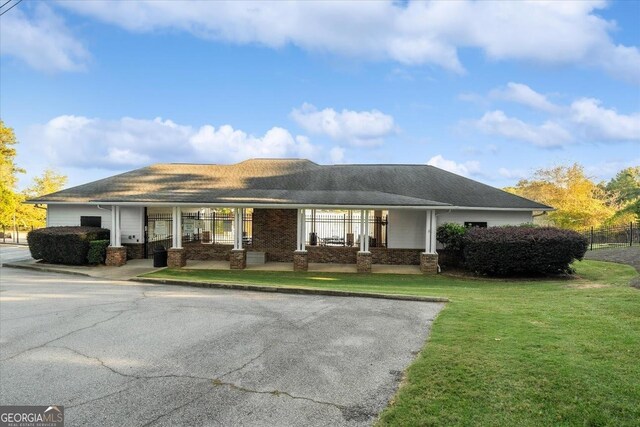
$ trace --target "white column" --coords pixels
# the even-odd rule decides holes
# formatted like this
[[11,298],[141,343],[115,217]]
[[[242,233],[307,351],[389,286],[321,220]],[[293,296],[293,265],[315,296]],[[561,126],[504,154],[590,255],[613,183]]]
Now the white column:
[[369,253],[369,210],[364,210],[364,240],[364,251]]
[[242,249],[243,245],[243,208],[235,208],[234,211],[234,250],[238,250]]
[[176,207],[172,207],[172,230],[171,228],[172,241],[171,248],[175,248],[177,244],[177,231],[176,233],[177,225],[177,209]]
[[175,224],[176,230],[176,234],[175,248],[182,248],[182,220],[181,207],[176,207],[176,226]]
[[431,214],[432,218],[431,223],[432,227],[431,228],[431,243],[432,253],[435,254],[437,253],[437,242],[436,238],[437,228],[437,223],[436,210],[431,210]]
[[117,207],[112,205],[111,210],[111,217],[110,238],[110,246],[115,247],[117,246],[116,237],[116,216]]
[[362,253],[363,252],[365,251],[364,246],[364,210],[360,210],[360,215],[359,222],[360,226],[359,235],[359,249]]
[[306,233],[306,213],[305,209],[298,209],[298,239],[297,250],[301,251],[305,251]]
[[120,206],[116,206],[116,218],[115,237],[116,245],[117,247],[121,247],[121,216],[121,210]]
[[436,217],[435,210],[427,210],[426,213],[425,241],[425,253],[436,254],[436,232],[437,228],[436,223]]

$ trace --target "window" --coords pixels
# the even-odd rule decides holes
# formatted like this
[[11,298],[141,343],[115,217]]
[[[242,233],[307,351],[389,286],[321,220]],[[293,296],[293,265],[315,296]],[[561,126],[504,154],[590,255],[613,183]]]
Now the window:
[[80,219],[80,225],[82,226],[97,227],[102,227],[101,222],[102,218],[99,216],[81,216]]
[[468,228],[478,227],[479,228],[487,228],[487,222],[464,222],[464,226]]

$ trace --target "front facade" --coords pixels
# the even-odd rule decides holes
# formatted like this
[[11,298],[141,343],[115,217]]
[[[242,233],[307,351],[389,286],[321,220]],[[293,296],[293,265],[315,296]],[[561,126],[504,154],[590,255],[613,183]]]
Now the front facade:
[[306,160],[255,159],[231,165],[158,164],[55,193],[30,201],[47,205],[47,226],[93,225],[111,229],[111,245],[108,250],[107,264],[122,265],[127,259],[149,257],[158,244],[169,248],[169,266],[180,267],[191,259],[229,260],[231,268],[242,269],[249,263],[292,262],[295,270],[306,270],[309,262],[354,263],[362,273],[371,270],[371,264],[416,264],[426,273],[436,273],[438,262],[436,228],[443,223],[453,222],[469,226],[517,225],[532,222],[534,213],[551,208],[431,166],[417,165],[350,165],[322,166]]

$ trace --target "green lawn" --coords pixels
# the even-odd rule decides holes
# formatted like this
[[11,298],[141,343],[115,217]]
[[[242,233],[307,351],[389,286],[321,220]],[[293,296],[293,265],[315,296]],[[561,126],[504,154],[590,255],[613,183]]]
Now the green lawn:
[[414,276],[225,271],[163,270],[146,276],[151,277],[320,288],[355,291],[422,295],[447,297],[451,299],[434,323],[428,343],[407,371],[406,378],[393,403],[381,414],[380,425],[487,425],[496,426],[587,425],[640,426],[640,291],[627,285],[636,272],[630,266],[594,261],[584,261],[575,265],[580,279],[564,280],[506,281]]

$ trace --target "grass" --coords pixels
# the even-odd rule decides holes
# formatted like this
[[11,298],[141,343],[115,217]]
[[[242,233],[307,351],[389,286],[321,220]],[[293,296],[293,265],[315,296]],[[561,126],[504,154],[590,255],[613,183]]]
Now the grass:
[[380,416],[380,426],[471,425],[513,426],[568,425],[601,426],[638,426],[640,418],[640,292],[627,285],[637,273],[630,266],[594,261],[584,261],[576,265],[579,279],[515,281],[463,279],[444,276],[374,275],[228,271],[163,270],[146,276],[151,277],[287,286],[447,297],[451,300],[434,322],[428,343],[408,369],[402,386],[391,404]]

